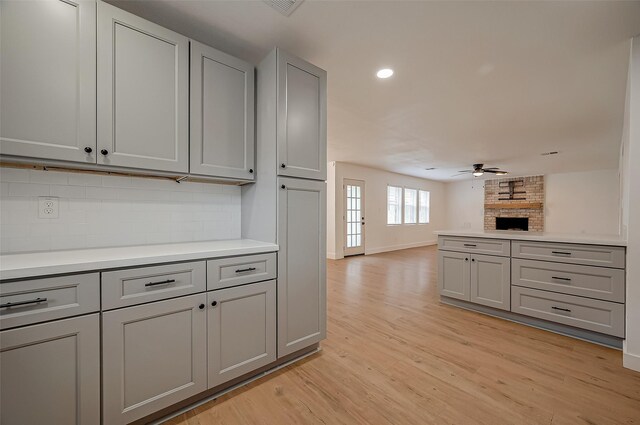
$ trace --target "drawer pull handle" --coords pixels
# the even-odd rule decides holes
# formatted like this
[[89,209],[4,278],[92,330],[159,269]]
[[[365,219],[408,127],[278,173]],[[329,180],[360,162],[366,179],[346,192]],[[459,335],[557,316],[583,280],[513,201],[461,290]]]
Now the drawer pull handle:
[[557,255],[572,255],[572,253],[570,252],[556,251],[552,251],[552,254]]
[[558,277],[552,276],[552,279],[567,281],[571,281],[573,279],[569,278],[563,277]]
[[15,302],[9,302],[4,304],[0,304],[0,308],[6,308],[20,306],[39,303],[46,302],[48,298],[42,298],[38,297],[38,298],[30,300]]
[[243,269],[239,269],[234,272],[236,273],[240,273],[254,271],[257,269],[254,267],[248,267],[250,268]]
[[475,247],[478,245],[474,244],[469,244],[465,243],[464,246],[469,247]]
[[569,309],[553,306],[552,305],[552,309],[557,310],[568,312],[571,312],[571,310]]
[[157,282],[150,282],[146,284],[145,283],[145,287],[150,287],[154,286],[167,284],[176,282],[175,281],[175,279],[170,279],[166,280]]

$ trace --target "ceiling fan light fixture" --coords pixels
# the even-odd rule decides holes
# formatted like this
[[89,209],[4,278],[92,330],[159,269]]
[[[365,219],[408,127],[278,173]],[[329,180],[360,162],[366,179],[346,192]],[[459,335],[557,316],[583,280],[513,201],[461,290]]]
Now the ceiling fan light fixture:
[[483,175],[484,173],[484,171],[482,170],[476,170],[478,171],[474,171],[473,174],[474,177],[479,177]]

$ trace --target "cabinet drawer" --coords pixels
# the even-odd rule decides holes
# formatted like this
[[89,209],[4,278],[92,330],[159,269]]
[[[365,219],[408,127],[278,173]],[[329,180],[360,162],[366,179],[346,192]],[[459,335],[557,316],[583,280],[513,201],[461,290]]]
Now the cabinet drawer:
[[252,255],[211,260],[207,261],[207,289],[218,289],[250,283],[273,279],[276,279],[276,253],[270,253],[266,254]]
[[111,309],[181,296],[206,291],[206,265],[204,261],[145,267],[106,272],[102,272],[102,296],[103,310]]
[[485,238],[468,238],[458,237],[440,236],[438,239],[438,249],[443,250],[465,252],[503,256],[510,256],[510,241],[506,240]]
[[565,244],[544,242],[512,241],[512,257],[527,259],[544,260],[558,262],[609,267],[620,268],[625,268],[625,248],[621,247],[577,244]]
[[19,281],[0,284],[0,329],[6,329],[24,325],[99,311],[100,307],[100,282],[98,273],[87,274]]
[[543,319],[618,337],[624,337],[624,305],[611,302],[532,289],[512,286],[512,312]]
[[625,302],[625,272],[621,269],[617,269],[541,261],[517,259],[513,258],[512,263],[512,284],[514,285],[532,288],[617,302]]

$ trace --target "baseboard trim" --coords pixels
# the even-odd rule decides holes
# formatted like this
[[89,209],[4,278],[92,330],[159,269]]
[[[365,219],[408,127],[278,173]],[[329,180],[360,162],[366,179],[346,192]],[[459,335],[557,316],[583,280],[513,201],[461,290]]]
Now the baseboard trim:
[[368,255],[399,250],[419,247],[436,245],[438,240],[431,240],[429,241],[424,241],[412,243],[402,244],[382,247],[376,248],[372,248],[370,249],[365,247],[365,254]]
[[623,354],[623,366],[626,368],[640,372],[640,355],[629,353],[625,351]]
[[343,258],[344,257],[338,257],[336,253],[334,252],[327,252],[327,258],[333,260],[335,260]]

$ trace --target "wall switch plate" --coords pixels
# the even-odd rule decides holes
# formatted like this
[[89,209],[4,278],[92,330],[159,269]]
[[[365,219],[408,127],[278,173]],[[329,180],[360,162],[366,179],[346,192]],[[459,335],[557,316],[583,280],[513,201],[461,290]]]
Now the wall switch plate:
[[41,197],[38,200],[38,217],[42,219],[57,219],[59,216],[59,198]]

